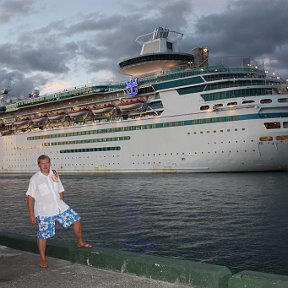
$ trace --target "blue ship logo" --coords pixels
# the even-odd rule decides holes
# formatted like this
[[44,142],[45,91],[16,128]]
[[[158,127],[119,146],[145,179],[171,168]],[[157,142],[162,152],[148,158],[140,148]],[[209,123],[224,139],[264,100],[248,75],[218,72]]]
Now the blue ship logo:
[[132,79],[126,80],[126,95],[130,97],[136,96],[138,93],[138,80],[139,79],[136,78]]

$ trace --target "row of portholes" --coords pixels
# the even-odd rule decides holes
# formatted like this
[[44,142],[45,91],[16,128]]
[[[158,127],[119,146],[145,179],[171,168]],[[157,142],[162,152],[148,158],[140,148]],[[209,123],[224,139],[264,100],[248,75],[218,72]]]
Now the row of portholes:
[[[213,151],[215,152],[208,151],[206,152],[189,152],[183,153],[185,152],[179,153],[180,152],[174,153],[167,153],[145,154],[132,154],[132,157],[145,157],[160,156],[178,156],[180,155],[185,156],[201,154],[204,154],[209,153],[207,154],[214,153],[219,153],[221,152]],[[229,150],[229,153],[232,153],[232,150]],[[225,153],[222,149],[222,151],[221,153]],[[244,152],[249,152],[246,150],[244,150]],[[255,152],[254,148],[252,151]],[[236,151],[239,152],[239,150]],[[252,139],[251,142],[253,141]]]
[[[213,132],[214,133],[221,132],[219,133],[224,133],[224,130],[222,129],[218,130],[220,131],[214,130],[213,131],[207,130],[206,133],[208,134]],[[226,129],[226,133],[227,132],[235,131],[236,132],[240,130],[241,129],[236,128],[234,129]],[[193,132],[194,135],[198,134],[196,133],[203,134],[204,134],[204,131],[196,132],[197,131]],[[245,128],[241,128],[242,131],[245,131]],[[192,132],[189,132],[186,134],[190,135],[191,133]]]
[[[232,153],[236,152],[237,153],[242,152],[247,153],[252,151],[254,153],[257,151],[254,149],[250,151],[246,150],[241,151],[237,150],[233,151],[232,150],[224,151],[225,150],[219,151],[213,151],[201,152],[197,152],[192,153],[190,152],[186,154],[192,155],[196,155],[219,154]],[[161,164],[161,162],[132,162],[133,165],[141,165],[149,164],[147,165],[154,164]],[[181,160],[186,160],[185,158],[181,158]],[[184,154],[183,152],[182,154]]]
[[[90,166],[88,165],[93,166],[97,166],[98,163],[96,162],[92,163],[89,163],[91,164],[87,163],[79,164],[80,163],[73,164],[75,163],[70,163],[62,165],[63,167],[72,166]],[[120,165],[120,163],[109,163],[106,165]]]
[[[229,143],[227,144],[238,143],[243,142],[244,143],[248,142],[250,141],[245,140],[240,141],[236,140],[234,141],[229,141],[226,143],[224,143],[222,140],[219,144],[219,142],[214,142],[210,144],[214,144],[212,145],[216,144],[218,145],[221,144],[226,144]],[[254,140],[249,140],[251,141],[250,142],[254,142]],[[210,143],[210,142],[208,142],[208,146]]]
[[[272,99],[261,99],[260,102],[262,104],[268,104],[272,103]],[[234,101],[226,104],[227,107],[235,106],[238,105],[238,102]],[[255,100],[244,100],[243,99],[242,104],[248,104],[255,103]],[[288,103],[288,98],[279,98],[278,101],[280,103]],[[213,109],[224,107],[224,104],[220,103],[216,103],[218,104],[213,105]],[[209,110],[210,108],[210,106],[208,105],[204,105],[200,107],[201,112],[202,111],[205,110]]]

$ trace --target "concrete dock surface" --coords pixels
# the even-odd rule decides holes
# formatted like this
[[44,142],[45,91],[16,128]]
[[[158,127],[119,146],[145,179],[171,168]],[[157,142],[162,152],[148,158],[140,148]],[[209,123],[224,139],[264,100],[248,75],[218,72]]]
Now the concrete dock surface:
[[126,273],[121,273],[100,269],[55,258],[48,257],[48,268],[44,269],[39,267],[39,256],[33,253],[17,250],[4,246],[0,246],[0,287],[7,288],[40,288],[46,288],[50,287],[61,288],[83,288],[101,288],[108,288],[112,287],[123,288],[177,288],[193,287],[185,285],[169,283],[145,278]]

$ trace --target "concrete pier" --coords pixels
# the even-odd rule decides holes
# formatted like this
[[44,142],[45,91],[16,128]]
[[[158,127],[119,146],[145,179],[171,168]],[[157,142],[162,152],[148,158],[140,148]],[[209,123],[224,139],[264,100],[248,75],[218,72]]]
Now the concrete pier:
[[179,288],[192,287],[185,285],[179,285],[145,278],[130,274],[122,273],[99,269],[93,267],[72,262],[56,258],[48,257],[48,268],[42,269],[38,266],[39,258],[37,254],[14,249],[4,246],[0,246],[0,288],[52,288],[64,288],[111,288],[115,287],[120,288]]
[[35,238],[7,233],[0,233],[0,287],[15,287],[19,288],[30,287],[54,287],[60,288],[65,287],[102,287],[119,287],[152,288],[161,287],[182,288],[186,287],[203,288],[271,288],[288,288],[288,276],[277,275],[250,271],[243,271],[233,275],[227,267],[163,257],[152,256],[97,247],[90,249],[77,248],[75,244],[49,239],[46,251],[48,257],[48,268],[44,269],[39,267],[39,257]]

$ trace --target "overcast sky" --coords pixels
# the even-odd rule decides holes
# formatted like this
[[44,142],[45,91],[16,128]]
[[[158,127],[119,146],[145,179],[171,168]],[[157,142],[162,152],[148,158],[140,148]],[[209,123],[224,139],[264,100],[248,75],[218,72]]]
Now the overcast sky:
[[0,0],[0,89],[5,88],[8,84],[8,79],[11,79],[11,93],[14,97],[27,96],[36,87],[43,93],[48,91],[57,90],[89,83],[95,83],[120,80],[118,66],[120,60],[139,55],[141,48],[135,41],[136,37],[153,31],[155,27],[161,26],[185,34],[180,45],[180,50],[187,52],[196,47],[209,47],[210,55],[214,57],[226,56],[249,57],[264,65],[266,69],[288,79],[288,0],[144,0],[140,1],[124,0]]

